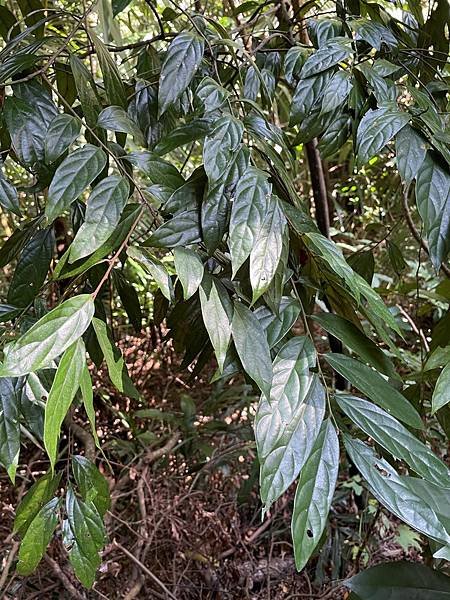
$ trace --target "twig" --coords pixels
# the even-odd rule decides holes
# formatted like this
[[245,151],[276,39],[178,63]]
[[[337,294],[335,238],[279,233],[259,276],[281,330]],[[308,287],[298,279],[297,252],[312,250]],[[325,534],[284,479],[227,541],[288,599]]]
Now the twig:
[[46,554],[44,558],[46,562],[50,565],[55,574],[60,580],[63,585],[65,589],[70,595],[70,596],[76,600],[86,600],[85,595],[79,592],[72,583],[56,561],[48,555]]
[[20,543],[17,541],[15,541],[12,546],[5,563],[5,565],[0,578],[0,593],[4,586],[8,576],[11,566],[19,547]]
[[73,420],[73,416],[71,412],[66,415],[65,422],[66,424],[73,433],[83,445],[85,450],[85,455],[91,462],[95,461],[96,452],[96,448],[94,439],[92,435],[81,426]]

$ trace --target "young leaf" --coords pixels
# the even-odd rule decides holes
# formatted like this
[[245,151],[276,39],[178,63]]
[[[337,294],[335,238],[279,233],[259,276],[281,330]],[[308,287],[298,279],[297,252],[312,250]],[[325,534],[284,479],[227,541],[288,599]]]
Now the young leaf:
[[233,307],[227,291],[221,282],[217,280],[205,271],[199,290],[202,314],[204,323],[214,349],[220,372],[224,371],[223,370],[231,335],[231,323],[233,316]]
[[268,395],[269,393],[272,381],[272,363],[266,335],[257,317],[243,303],[235,301],[234,306],[234,310],[231,327],[233,339],[237,352],[245,371],[255,382],[263,393]]
[[58,114],[51,122],[46,134],[44,146],[45,156],[45,160],[47,164],[52,164],[65,152],[80,134],[81,124],[79,120],[72,116],[67,114]]
[[386,145],[401,129],[407,125],[410,119],[410,115],[395,108],[384,107],[374,110],[370,109],[363,117],[359,124],[356,136],[356,151],[359,167],[368,162],[370,158],[380,153]]
[[32,303],[34,299],[37,295],[46,278],[54,252],[55,240],[52,228],[38,231],[35,235],[24,247],[20,258],[16,266],[13,277],[8,290],[7,302],[17,307],[25,307]]
[[49,221],[52,222],[66,210],[71,204],[101,172],[104,168],[106,164],[106,156],[100,148],[86,143],[86,145],[76,150],[67,156],[56,171],[49,189],[45,213]]
[[0,463],[5,467],[12,482],[14,483],[20,450],[20,426],[19,419],[21,398],[23,386],[23,380],[15,378],[10,378],[0,377]]
[[174,248],[174,257],[175,269],[184,291],[184,299],[187,300],[194,295],[202,282],[204,271],[204,267],[197,253],[192,250],[181,246]]
[[416,181],[416,199],[418,210],[424,225],[425,234],[427,238],[432,262],[435,268],[439,269],[440,264],[445,259],[450,248],[450,174],[448,169],[435,160],[436,156],[428,152],[419,170]]
[[107,241],[119,222],[121,214],[128,198],[130,189],[128,180],[123,177],[112,175],[103,179],[95,186],[88,199],[84,222],[76,234],[70,248],[69,262],[72,263],[94,252]]
[[153,278],[163,294],[171,302],[173,295],[173,287],[171,279],[163,263],[155,257],[145,248],[144,248],[134,246],[127,249],[127,254],[133,259],[140,263]]
[[407,125],[400,130],[396,136],[396,158],[398,170],[402,180],[405,184],[409,184],[417,175],[422,165],[426,155],[427,147],[426,141],[418,131],[409,125]]
[[21,501],[16,510],[14,525],[14,532],[17,532],[22,539],[30,525],[38,513],[54,496],[59,484],[61,477],[61,472],[54,476],[50,473],[47,474],[39,478],[30,488]]
[[268,209],[271,192],[271,186],[268,182],[265,173],[254,167],[249,167],[237,184],[231,212],[228,243],[230,250],[234,277],[241,266],[249,256],[256,240],[260,233]]
[[50,390],[45,408],[44,437],[44,444],[48,454],[53,472],[57,457],[58,444],[61,426],[65,417],[80,386],[82,372],[86,359],[86,352],[83,340],[79,337],[64,353],[59,363],[53,383]]
[[94,302],[91,294],[82,294],[69,299],[63,302],[40,319],[24,334],[14,342],[5,347],[3,365],[0,366],[0,377],[24,375],[51,366],[53,360],[61,354],[79,338],[83,335],[90,323],[94,313]]
[[85,587],[90,588],[94,583],[96,572],[101,563],[101,559],[98,553],[103,548],[106,538],[106,533],[102,520],[94,503],[90,501],[84,502],[76,497],[71,487],[68,488],[66,499],[67,520],[64,524],[63,533],[64,544],[69,550],[69,559],[74,569],[75,574]]
[[44,555],[51,538],[58,522],[58,508],[60,502],[58,498],[53,498],[40,509],[30,524],[21,543],[18,556],[19,560],[16,569],[19,574],[25,576],[31,574],[35,569]]
[[128,371],[120,350],[115,344],[113,340],[109,329],[106,323],[98,318],[94,317],[92,321],[93,326],[107,365],[109,375],[112,382],[119,391],[132,398],[139,399],[139,393],[134,386],[128,374]]
[[450,488],[450,473],[445,464],[424,444],[413,435],[400,423],[396,419],[380,408],[369,402],[356,397],[338,394],[336,398],[337,403],[352,421],[379,444],[387,450],[397,459],[402,459],[420,476],[439,485]]
[[450,362],[444,368],[438,378],[435,388],[433,392],[432,401],[432,414],[446,405],[450,402]]
[[323,423],[307,460],[301,470],[297,486],[293,510],[291,528],[296,566],[298,572],[303,569],[319,541],[325,527],[333,496],[339,468],[339,444],[337,435],[332,423],[329,419]]
[[124,84],[117,66],[111,54],[107,48],[97,35],[91,30],[89,30],[89,35],[95,47],[97,58],[99,62],[103,77],[108,104],[127,108],[127,98]]
[[250,280],[253,292],[252,303],[255,303],[258,298],[268,289],[276,273],[282,255],[284,231],[287,225],[286,219],[276,196],[273,196],[259,233],[250,254]]
[[6,180],[0,172],[0,206],[6,210],[15,214],[20,217],[21,215],[17,191],[13,184]]
[[393,387],[380,375],[369,367],[358,361],[345,355],[333,353],[328,353],[323,356],[329,364],[340,374],[377,404],[382,407],[389,413],[411,426],[417,429],[423,429],[424,425],[418,413],[412,405],[398,390]]
[[82,497],[85,502],[91,501],[96,507],[102,518],[110,506],[110,495],[108,483],[104,476],[100,473],[97,467],[89,460],[85,456],[75,455],[72,459],[72,464],[74,476],[79,490]]
[[177,101],[188,86],[200,65],[203,56],[204,48],[204,41],[197,34],[186,31],[177,35],[171,43],[167,51],[161,70],[159,88],[159,115],[161,115],[172,105]]
[[[262,395],[255,419],[255,434],[260,464],[260,494],[266,510],[276,501],[296,478],[309,456],[320,429],[325,411],[325,391],[317,376],[310,371],[316,364],[316,354],[313,345],[306,337],[298,336],[286,342],[275,359],[273,366],[273,380],[269,392]],[[253,340],[250,336],[247,344],[252,345]],[[255,361],[260,359],[255,351]]]

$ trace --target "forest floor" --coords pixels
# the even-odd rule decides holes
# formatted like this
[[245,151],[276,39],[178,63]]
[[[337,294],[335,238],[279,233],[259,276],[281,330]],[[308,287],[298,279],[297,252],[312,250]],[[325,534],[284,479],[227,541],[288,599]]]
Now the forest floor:
[[[249,386],[238,380],[231,386],[210,385],[211,368],[191,386],[188,372],[180,376],[178,359],[170,344],[163,344],[151,335],[141,338],[128,336],[123,347],[130,373],[142,396],[140,401],[122,398],[108,385],[105,371],[95,373],[97,426],[105,456],[99,455],[99,465],[111,487],[112,505],[106,516],[108,540],[93,590],[85,591],[74,578],[59,538],[52,543],[47,555],[33,575],[21,578],[13,573],[18,544],[11,534],[15,505],[34,480],[49,468],[44,453],[31,444],[22,451],[18,487],[12,488],[3,470],[0,477],[0,559],[3,571],[3,598],[7,600],[86,599],[114,599],[241,600],[342,599],[349,596],[342,580],[369,564],[403,559],[418,560],[418,542],[413,533],[368,502],[357,476],[347,477],[338,484],[325,540],[319,553],[299,575],[295,569],[290,532],[290,522],[295,486],[291,487],[262,522],[251,419],[256,400]],[[69,433],[65,441],[77,450],[79,441]],[[84,426],[83,417],[77,411],[73,417]]]

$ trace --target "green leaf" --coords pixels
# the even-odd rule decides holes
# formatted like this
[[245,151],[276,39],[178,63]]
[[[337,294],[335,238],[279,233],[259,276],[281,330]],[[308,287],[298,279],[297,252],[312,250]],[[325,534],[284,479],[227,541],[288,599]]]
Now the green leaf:
[[235,190],[230,219],[228,246],[230,250],[234,277],[239,269],[248,257],[261,231],[267,212],[271,195],[271,187],[264,172],[254,167],[249,167],[239,180]]
[[293,510],[291,528],[296,566],[297,570],[301,571],[307,563],[321,537],[325,527],[333,496],[339,468],[339,441],[335,430],[330,419],[323,423],[306,462],[301,470],[297,486]]
[[8,290],[7,301],[11,304],[18,307],[25,307],[33,302],[45,280],[53,257],[55,242],[54,234],[52,229],[45,229],[37,232],[33,238],[25,245],[20,258],[16,266],[13,277]]
[[78,57],[70,55],[70,65],[73,75],[78,96],[87,125],[92,128],[96,127],[97,119],[102,107],[98,95],[95,83],[90,72]]
[[204,323],[214,349],[220,372],[223,371],[224,366],[231,335],[231,323],[233,316],[233,307],[227,291],[221,282],[205,271],[199,290],[202,314]]
[[[95,422],[95,411],[93,401],[93,397],[92,380],[86,363],[85,361],[81,372],[80,387],[81,393],[86,413],[91,426],[91,432],[97,447],[100,447]],[[103,357],[103,355],[100,360],[100,364]]]
[[79,120],[72,116],[67,114],[58,114],[51,122],[47,131],[44,144],[45,160],[47,164],[54,163],[71,145],[80,134],[81,124]]
[[72,263],[94,252],[106,242],[115,229],[119,222],[121,214],[127,201],[130,191],[128,180],[123,177],[112,175],[103,179],[95,186],[88,199],[84,222],[76,234],[70,248],[69,262]]
[[424,425],[418,413],[410,403],[398,390],[393,387],[380,375],[371,368],[356,360],[345,355],[332,353],[328,353],[323,356],[332,367],[352,384],[389,413],[411,426],[417,429],[423,429]]
[[109,377],[117,390],[134,399],[139,399],[139,393],[134,386],[129,376],[128,371],[120,350],[115,344],[110,331],[106,323],[98,318],[94,317],[92,321],[93,326],[107,365]]
[[432,414],[450,402],[450,395],[449,391],[450,387],[450,362],[444,368],[438,378],[435,388],[433,392],[432,401]]
[[364,40],[374,48],[379,51],[381,50],[383,43],[390,48],[394,48],[398,46],[398,41],[392,32],[385,26],[375,21],[364,18],[360,18],[358,19],[352,19],[349,23],[351,27],[356,33],[356,40]]
[[426,155],[427,147],[426,141],[418,131],[409,125],[407,125],[400,130],[396,136],[396,154],[397,166],[402,180],[405,184],[409,184],[417,175],[424,161]]
[[20,217],[21,215],[20,207],[19,203],[18,194],[15,186],[2,176],[0,172],[0,206],[6,210],[15,214]]
[[94,302],[91,294],[82,294],[69,299],[63,302],[40,319],[24,334],[18,339],[4,348],[4,363],[0,367],[0,377],[15,376],[23,375],[51,366],[53,360],[61,354],[79,338],[83,335],[90,323],[94,313]]
[[371,491],[378,500],[396,516],[416,530],[436,540],[445,543],[450,543],[450,536],[446,531],[434,509],[409,485],[408,478],[400,477],[386,460],[378,458],[373,449],[360,441],[344,436],[345,446],[351,459],[369,485]]
[[328,83],[324,91],[322,99],[322,107],[321,112],[323,113],[337,110],[346,100],[350,93],[352,88],[352,79],[351,74],[345,71],[339,71],[333,75],[333,76]]
[[73,491],[69,486],[66,499],[67,520],[64,524],[63,533],[65,546],[69,549],[69,559],[73,567],[76,576],[85,587],[90,588],[94,583],[96,572],[101,563],[101,559],[98,553],[103,548],[106,538],[106,532],[101,518],[96,507],[92,501],[84,502],[76,497]]
[[21,501],[16,510],[14,525],[14,532],[16,532],[23,538],[30,525],[33,521],[41,509],[53,498],[61,480],[61,472],[54,476],[50,473],[39,478],[29,489]]
[[177,101],[189,85],[199,66],[203,57],[204,47],[204,40],[194,33],[186,31],[177,35],[171,43],[167,51],[161,70],[159,86],[159,115],[161,115],[172,105]]
[[44,140],[46,133],[47,125],[42,119],[38,111],[32,106],[18,97],[9,96],[5,98],[3,108],[3,117],[11,137],[12,146],[16,155],[20,162],[26,166],[31,167],[43,161],[44,157]]
[[80,386],[82,372],[86,359],[86,352],[83,340],[79,337],[64,353],[60,361],[50,390],[45,408],[44,437],[44,444],[50,459],[51,467],[53,472],[56,463],[59,439],[61,426],[65,417]]
[[199,287],[202,281],[204,273],[204,266],[197,253],[192,250],[180,246],[175,248],[174,249],[174,257],[175,269],[182,286],[184,294],[184,299],[187,300],[195,294]]
[[308,56],[308,50],[305,48],[297,46],[292,46],[287,52],[285,56],[284,63],[284,75],[286,80],[289,85],[294,85],[295,81],[299,76],[302,68]]
[[425,234],[427,238],[431,259],[435,268],[439,269],[440,264],[446,257],[450,248],[450,174],[448,168],[436,161],[432,153],[428,152],[419,170],[416,181],[416,199],[418,210],[424,225]]
[[132,135],[138,145],[144,145],[145,143],[144,137],[142,132],[138,126],[130,117],[126,111],[120,106],[109,106],[102,110],[98,117],[97,126],[112,131],[126,133]]
[[56,171],[49,188],[45,214],[51,223],[66,210],[68,209],[73,201],[78,198],[90,183],[101,173],[105,166],[107,161],[105,153],[99,148],[90,144],[84,146],[76,150],[67,156]]
[[154,149],[157,154],[162,156],[180,147],[202,139],[210,132],[212,124],[210,118],[199,118],[193,120],[186,124],[176,128],[171,131],[160,140]]
[[123,11],[130,4],[132,0],[112,0],[112,11],[113,17],[115,17]]
[[389,377],[398,378],[394,366],[391,361],[385,353],[353,323],[337,315],[330,313],[326,313],[318,315],[312,315],[311,318],[327,331],[344,343],[349,348],[357,354],[363,361],[368,363],[376,369]]
[[[316,353],[313,345],[306,337],[298,336],[286,342],[275,359],[273,366],[273,380],[269,392],[262,395],[255,419],[255,435],[261,469],[260,474],[260,495],[266,511],[276,501],[296,478],[309,456],[320,429],[325,411],[325,391],[317,376],[309,370],[316,366]],[[248,345],[254,347],[254,338],[249,336]],[[254,360],[260,361],[259,353],[254,350]]]
[[300,77],[303,79],[313,76],[315,76],[319,73],[327,70],[345,60],[353,53],[349,38],[334,38],[311,55],[306,61],[301,70]]
[[21,575],[25,576],[31,574],[35,569],[44,555],[51,538],[58,522],[58,508],[60,502],[58,498],[54,498],[41,508],[29,526],[21,543],[18,556],[17,572]]
[[358,161],[358,165],[361,166],[370,160],[374,156],[380,153],[386,145],[401,129],[407,125],[411,117],[408,113],[399,111],[397,108],[384,107],[374,110],[371,109],[365,113],[359,124],[356,136],[356,153]]
[[351,420],[369,436],[394,456],[394,458],[403,460],[419,475],[425,479],[445,487],[450,487],[450,476],[448,468],[430,449],[413,435],[400,423],[396,419],[370,402],[355,397],[340,394],[335,397],[338,404]]
[[168,248],[179,246],[184,246],[201,242],[200,217],[198,209],[188,210],[176,214],[170,219],[158,227],[147,240],[142,244],[146,246]]
[[279,308],[279,313],[273,316],[273,320],[266,326],[266,334],[269,346],[271,349],[277,345],[291,329],[294,324],[297,320],[302,306],[295,299],[288,297],[282,297]]
[[332,75],[332,71],[326,71],[305,79],[301,79],[298,83],[293,96],[290,112],[290,125],[297,125],[303,121],[306,117],[310,115],[313,109],[318,107]]
[[206,113],[211,112],[221,107],[229,97],[230,93],[213,79],[210,77],[205,77],[198,86],[196,90],[196,95],[201,101],[204,107]]
[[145,248],[133,246],[127,249],[127,254],[133,259],[140,263],[153,278],[163,294],[170,302],[173,297],[173,287],[171,279],[163,263],[155,257]]
[[274,277],[280,262],[282,254],[284,232],[287,226],[287,222],[279,202],[276,196],[272,196],[271,202],[254,245],[250,253],[250,280],[253,292],[252,303],[255,303],[258,298],[268,289]]
[[16,378],[10,378],[0,377],[0,463],[7,469],[8,475],[14,484],[15,476],[19,458],[20,448],[20,425],[19,421],[20,407],[23,385],[24,381]]
[[361,572],[346,581],[345,585],[362,598],[373,600],[385,600],[389,598],[393,600],[450,600],[450,578],[444,574],[420,563],[414,562],[398,561],[396,562],[379,564]]
[[103,517],[106,512],[110,507],[111,502],[108,482],[95,465],[84,456],[76,455],[72,457],[72,466],[75,480],[83,500],[87,502],[91,501],[96,507],[100,516]]
[[216,122],[214,128],[206,138],[204,143],[203,154],[204,167],[209,181],[211,185],[221,180],[226,176],[234,157],[240,146],[244,129],[243,123],[231,116],[225,115]]
[[115,106],[127,107],[127,97],[123,81],[117,66],[111,54],[107,48],[97,35],[91,30],[89,30],[89,36],[94,44],[98,61],[102,72],[107,99],[109,104]]
[[122,305],[130,321],[137,332],[140,332],[142,325],[142,313],[138,294],[134,286],[126,278],[122,271],[115,269],[112,272],[113,280],[120,298]]

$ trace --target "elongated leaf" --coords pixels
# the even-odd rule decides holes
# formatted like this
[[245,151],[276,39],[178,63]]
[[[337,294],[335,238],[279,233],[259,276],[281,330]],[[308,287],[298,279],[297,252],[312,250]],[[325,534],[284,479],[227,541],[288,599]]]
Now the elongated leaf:
[[235,302],[232,323],[232,334],[236,349],[245,371],[255,382],[263,393],[269,394],[272,381],[272,363],[266,335],[259,321],[252,311],[243,304],[239,302]]
[[413,435],[393,417],[370,402],[351,396],[337,394],[336,399],[338,404],[351,420],[367,434],[388,451],[397,459],[402,459],[420,476],[441,486],[450,487],[450,473],[446,466],[430,449]]
[[225,177],[230,167],[230,164],[239,148],[244,129],[242,122],[230,116],[224,116],[217,121],[213,130],[206,138],[204,143],[203,154],[204,167],[210,183],[212,185]]
[[312,315],[311,318],[327,331],[340,340],[349,348],[358,354],[363,361],[368,363],[379,371],[390,377],[397,377],[394,366],[388,356],[369,338],[355,325],[346,319],[331,313],[326,313],[318,315]]
[[372,600],[385,600],[389,597],[393,600],[450,600],[450,578],[444,574],[422,564],[403,561],[396,562],[379,564],[363,571],[346,581],[345,584],[361,598],[366,598]]
[[254,167],[249,167],[237,185],[230,218],[230,231],[228,243],[232,259],[233,275],[234,276],[250,254],[255,242],[259,235],[268,210],[271,188],[264,173]]
[[302,306],[295,300],[289,297],[285,297],[280,300],[279,312],[267,326],[266,331],[269,347],[272,348],[281,341],[297,320]]
[[378,154],[386,145],[402,128],[408,124],[411,116],[407,113],[388,107],[384,107],[374,110],[370,110],[364,115],[359,124],[356,137],[356,151],[358,162],[360,166],[369,161],[369,159]]
[[21,215],[17,191],[14,185],[4,178],[0,172],[0,206],[6,210],[15,214],[20,217]]
[[196,90],[196,94],[203,104],[206,113],[211,112],[219,108],[223,105],[230,94],[231,93],[218,84],[215,80],[210,77],[205,77],[198,86]]
[[109,104],[115,106],[127,107],[127,98],[125,88],[120,73],[111,53],[97,35],[90,29],[89,34],[95,47],[97,57],[99,62],[103,77],[107,99]]
[[174,257],[175,269],[184,291],[184,299],[187,300],[195,294],[202,281],[204,273],[204,267],[197,253],[188,248],[180,247],[174,248]]
[[4,363],[0,367],[0,377],[24,375],[42,368],[49,367],[54,359],[61,354],[79,338],[83,335],[90,323],[94,312],[94,302],[91,294],[82,294],[69,299],[63,302],[40,319],[23,335],[19,339],[5,347]]
[[203,320],[216,356],[220,372],[223,371],[231,336],[231,324],[233,316],[233,307],[227,291],[223,284],[205,271],[199,292]]
[[302,68],[308,56],[308,50],[305,48],[297,46],[294,46],[288,50],[285,56],[284,63],[284,75],[286,80],[290,85],[294,85],[295,81],[299,76]]
[[140,263],[153,278],[163,294],[170,302],[173,297],[173,287],[171,279],[163,263],[149,252],[148,249],[134,246],[127,249],[127,254],[133,259]]
[[348,58],[352,53],[352,49],[348,39],[346,38],[333,38],[330,42],[323,46],[308,58],[302,68],[300,75],[302,79],[317,75],[319,73],[327,70]]
[[[95,413],[93,401],[93,390],[91,377],[86,362],[84,362],[81,373],[80,384],[80,388],[84,406],[89,422],[90,422],[92,435],[97,446],[100,447],[100,445],[96,429],[95,418]],[[103,356],[98,362],[101,363]]]
[[188,86],[200,65],[203,56],[204,48],[204,40],[194,33],[190,32],[182,32],[176,36],[168,48],[166,56],[161,69],[159,88],[159,114],[162,115],[169,107],[177,101]]
[[[325,411],[325,391],[317,376],[310,371],[316,364],[316,354],[312,343],[305,337],[299,336],[287,341],[276,357],[273,367],[273,380],[268,394],[262,394],[255,419],[255,435],[261,469],[260,474],[260,494],[266,510],[276,501],[296,478],[309,456],[321,426]],[[255,351],[255,361],[259,358]],[[247,342],[251,346],[252,340]]]
[[356,33],[356,39],[365,41],[380,52],[383,44],[385,44],[390,48],[394,48],[398,45],[398,41],[390,29],[378,22],[364,18],[351,20],[351,27]]
[[53,163],[65,152],[80,134],[81,124],[79,120],[72,116],[67,114],[58,114],[51,122],[47,131],[44,144],[45,160],[47,164]]
[[121,106],[109,106],[102,110],[98,117],[97,124],[98,126],[111,131],[127,133],[133,136],[137,144],[144,145],[145,141],[142,132],[138,126]]
[[254,303],[269,287],[274,277],[280,262],[282,256],[284,231],[287,225],[287,222],[278,199],[273,196],[269,207],[261,227],[261,229],[250,254],[250,280],[253,291],[252,303]]
[[13,278],[10,284],[7,298],[8,302],[18,307],[25,307],[32,302],[39,292],[46,278],[53,255],[55,242],[53,229],[39,230],[34,237],[25,245],[20,258],[15,269]]
[[300,572],[306,564],[319,541],[325,527],[333,496],[336,483],[339,465],[339,444],[336,432],[329,419],[322,424],[321,429],[315,441],[310,454],[300,473],[294,503],[291,527],[296,567]]
[[426,155],[427,145],[425,140],[419,132],[409,125],[407,125],[400,130],[396,136],[396,154],[397,166],[402,180],[405,184],[409,184],[417,175],[422,165]]
[[318,107],[332,75],[331,71],[324,71],[306,79],[300,79],[295,90],[292,100],[290,112],[290,125],[296,125],[303,121],[312,111],[313,109]]
[[19,419],[21,398],[23,386],[23,380],[15,378],[9,378],[1,377],[0,383],[0,463],[5,467],[12,482],[14,483],[16,471],[18,463],[20,450],[20,426]]
[[107,241],[119,222],[121,214],[128,198],[130,189],[128,180],[123,177],[112,175],[100,181],[95,187],[89,197],[84,221],[77,233],[71,245],[69,262],[73,263],[97,250]]
[[450,402],[450,362],[444,368],[439,376],[433,393],[432,400],[432,412],[433,414],[440,409]]
[[73,490],[69,487],[66,498],[67,520],[63,527],[64,543],[69,550],[69,558],[77,577],[85,587],[91,587],[94,583],[96,572],[101,562],[99,551],[103,548],[106,538],[106,533],[102,520],[94,503],[90,501],[85,502],[75,496]]
[[52,470],[53,472],[57,457],[58,444],[61,426],[66,415],[80,386],[82,372],[86,359],[86,352],[83,340],[80,338],[69,347],[64,353],[60,361],[47,401],[45,409],[44,436],[44,444],[49,457]]
[[143,243],[146,246],[172,248],[172,247],[188,245],[201,242],[200,219],[200,215],[198,209],[181,211],[164,223]]
[[186,124],[176,128],[171,131],[159,141],[154,150],[158,154],[162,156],[180,147],[202,139],[211,131],[212,123],[210,117],[208,117],[195,119]]
[[34,107],[23,100],[17,97],[8,96],[4,101],[3,114],[5,122],[11,137],[11,141],[15,152],[20,162],[26,166],[31,167],[43,161],[44,157],[44,140],[47,127]]
[[132,283],[128,281],[122,271],[115,269],[112,273],[114,282],[123,307],[130,321],[137,332],[141,331],[142,323],[142,312],[138,294]]
[[322,113],[336,110],[343,104],[351,92],[352,86],[352,79],[350,74],[345,71],[339,71],[331,78],[326,87],[322,99]]
[[50,222],[51,222],[69,208],[71,204],[101,172],[106,164],[106,156],[101,149],[87,143],[86,145],[71,153],[61,164],[56,171],[49,189],[45,213]]
[[372,493],[379,501],[395,515],[413,528],[430,537],[445,544],[450,543],[450,535],[446,531],[435,512],[408,484],[408,478],[401,478],[386,460],[378,458],[373,449],[362,442],[345,436],[345,446],[351,459],[369,485]]
[[29,526],[21,543],[18,556],[19,560],[16,568],[19,575],[28,575],[32,573],[39,563],[45,552],[58,522],[58,507],[60,502],[58,498],[53,498],[40,509]]
[[377,404],[383,408],[392,415],[411,426],[417,429],[423,429],[423,423],[418,413],[405,397],[396,389],[389,384],[383,377],[369,367],[358,361],[342,354],[329,353],[323,356],[333,368]]
[[110,495],[108,483],[104,476],[100,473],[97,467],[89,460],[85,456],[75,455],[72,460],[73,471],[76,483],[84,501],[92,501],[96,508],[102,518],[110,506]]
[[98,116],[102,109],[95,83],[90,72],[78,57],[70,55],[70,66],[72,71],[77,92],[86,122],[91,127],[96,127],[97,120]]
[[416,181],[416,198],[418,210],[424,225],[425,234],[428,240],[430,255],[433,264],[437,270],[441,263],[446,257],[450,248],[450,174],[448,169],[435,160],[436,156],[428,151],[425,159],[419,170]]
[[14,523],[14,530],[23,538],[30,525],[38,513],[53,497],[58,487],[61,477],[61,473],[54,476],[50,473],[48,473],[37,480],[26,493],[17,508]]

